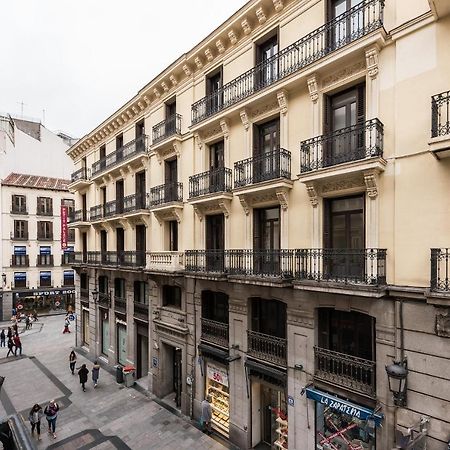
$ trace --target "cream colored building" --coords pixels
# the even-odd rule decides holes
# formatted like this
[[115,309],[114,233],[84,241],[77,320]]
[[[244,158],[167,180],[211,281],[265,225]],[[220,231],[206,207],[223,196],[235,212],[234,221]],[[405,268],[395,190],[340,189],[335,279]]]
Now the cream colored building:
[[36,311],[40,314],[64,311],[70,305],[74,306],[74,272],[71,266],[74,255],[75,236],[73,232],[68,233],[65,250],[61,244],[61,206],[66,206],[69,212],[73,211],[74,197],[68,190],[68,180],[15,173],[11,173],[1,181],[1,203],[2,275],[3,292],[2,313],[3,320],[10,320],[12,308],[25,313]]
[[[68,150],[76,166],[70,187],[76,194],[76,210],[72,224],[76,231],[78,338],[94,357],[101,356],[111,364],[133,364],[151,392],[190,416],[199,418],[201,402],[208,393],[213,399],[213,427],[240,448],[343,449],[392,449],[410,427],[416,444],[404,444],[402,448],[445,449],[450,435],[449,255],[450,239],[450,105],[450,9],[446,0],[387,1],[377,0],[251,0],[189,52],[170,65],[122,107]],[[406,397],[395,406],[385,367],[395,360],[408,368]]]

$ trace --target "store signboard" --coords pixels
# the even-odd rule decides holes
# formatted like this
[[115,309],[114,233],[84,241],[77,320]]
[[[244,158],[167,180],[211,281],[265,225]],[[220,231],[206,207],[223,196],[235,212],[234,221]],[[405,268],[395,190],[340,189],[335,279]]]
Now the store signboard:
[[67,248],[68,244],[68,207],[66,206],[61,206],[60,214],[61,222],[61,249],[63,250]]
[[207,374],[208,378],[221,384],[227,387],[229,386],[228,381],[228,375],[226,371],[222,369],[220,369],[214,366],[208,365],[207,368]]
[[371,409],[346,401],[314,388],[306,388],[306,394],[307,398],[311,399],[339,412],[343,413],[361,420],[367,420],[371,419],[375,422],[376,426],[380,426],[384,418],[383,414],[377,414]]

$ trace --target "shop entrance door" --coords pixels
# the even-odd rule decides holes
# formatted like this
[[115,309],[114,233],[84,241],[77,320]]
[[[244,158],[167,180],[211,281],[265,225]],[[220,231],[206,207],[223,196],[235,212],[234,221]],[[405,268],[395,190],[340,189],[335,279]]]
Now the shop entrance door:
[[181,405],[182,381],[182,353],[181,348],[174,347],[173,350],[173,389],[175,393],[175,404],[178,409]]
[[122,365],[126,365],[127,348],[127,342],[126,337],[127,335],[126,330],[126,326],[121,324],[117,324],[117,347],[118,363]]
[[83,345],[88,346],[89,346],[89,311],[84,309],[83,308],[82,315],[82,339]]
[[138,330],[137,339],[137,378],[141,378],[147,376],[148,372],[148,337],[142,334]]
[[106,356],[108,356],[109,344],[109,319],[107,310],[104,310],[100,309],[99,311],[101,312],[102,318],[102,353]]

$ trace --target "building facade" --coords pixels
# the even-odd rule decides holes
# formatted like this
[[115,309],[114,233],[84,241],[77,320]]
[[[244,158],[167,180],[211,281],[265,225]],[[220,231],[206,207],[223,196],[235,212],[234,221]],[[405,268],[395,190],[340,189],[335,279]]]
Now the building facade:
[[[75,260],[79,343],[111,364],[135,364],[138,378],[148,379],[148,390],[190,417],[200,417],[200,402],[208,395],[212,396],[214,429],[241,448],[344,449],[371,449],[412,448],[445,449],[450,435],[449,406],[449,310],[450,182],[449,55],[450,11],[445,0],[389,1],[375,0],[251,0],[204,40],[162,72],[126,104],[67,151],[76,166],[70,187],[75,193],[76,208],[70,226],[77,231]],[[406,390],[394,399],[386,368],[394,361],[408,370]]]
[[74,309],[74,272],[73,268],[75,236],[73,230],[69,231],[61,243],[61,207],[66,208],[66,213],[70,214],[74,209],[73,195],[68,190],[68,180],[11,173],[1,183],[2,262],[2,283],[3,289],[2,320],[9,320],[13,308],[24,313],[32,312],[45,313],[65,311],[70,307]]

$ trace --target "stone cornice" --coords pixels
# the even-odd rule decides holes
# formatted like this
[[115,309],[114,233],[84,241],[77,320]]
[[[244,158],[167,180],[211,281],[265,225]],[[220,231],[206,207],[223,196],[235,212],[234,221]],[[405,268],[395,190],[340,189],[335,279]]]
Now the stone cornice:
[[165,69],[157,76],[140,90],[135,96],[93,130],[65,152],[74,160],[90,150],[96,148],[121,131],[131,122],[133,122],[147,111],[150,106],[154,107],[158,102],[162,102],[167,96],[172,95],[181,84],[188,82],[190,78],[201,74],[222,60],[224,56],[233,48],[243,45],[252,38],[253,32],[258,32],[271,18],[284,12],[287,6],[293,3],[293,0],[251,0],[221,25],[198,44]]

